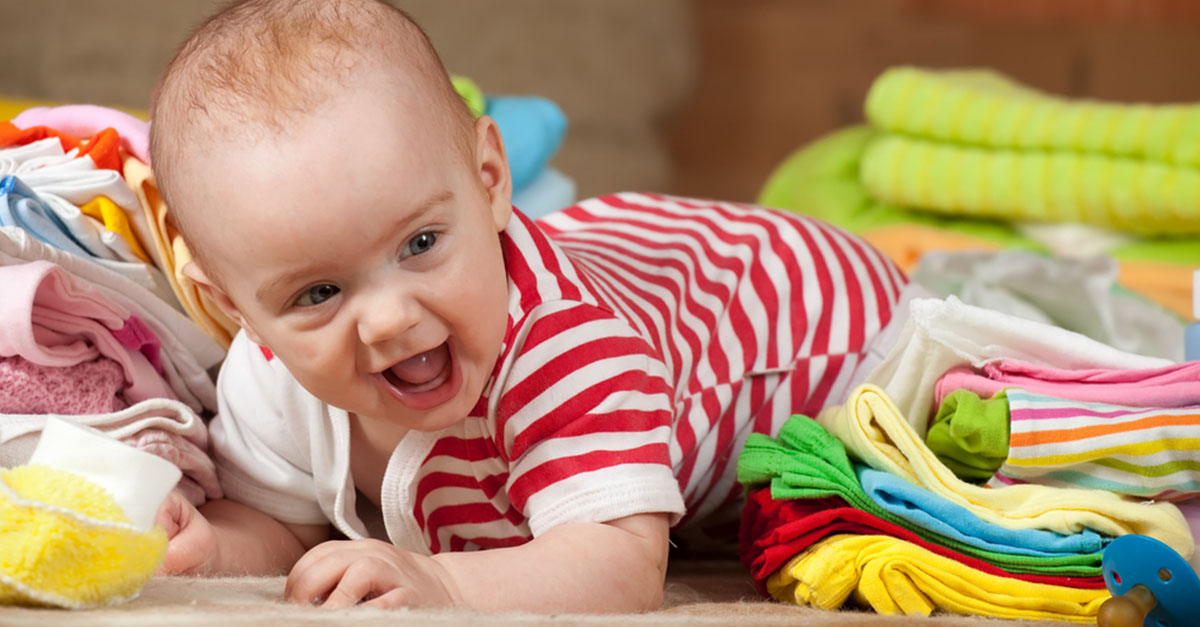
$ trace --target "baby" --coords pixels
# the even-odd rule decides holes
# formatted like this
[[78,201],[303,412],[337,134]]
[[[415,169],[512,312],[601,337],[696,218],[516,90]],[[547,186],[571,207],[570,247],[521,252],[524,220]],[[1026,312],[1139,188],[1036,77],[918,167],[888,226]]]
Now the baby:
[[288,599],[332,606],[458,606],[555,612],[637,611],[660,604],[670,529],[719,529],[736,519],[740,489],[734,479],[736,455],[750,431],[774,432],[792,413],[813,414],[845,393],[866,342],[888,321],[904,277],[882,255],[847,233],[817,221],[765,209],[636,193],[593,199],[534,223],[513,207],[504,145],[494,120],[470,116],[427,38],[405,14],[376,0],[252,0],[227,8],[196,31],[166,70],[152,104],[152,157],[159,184],[196,259],[184,271],[241,327],[219,376],[220,414],[211,422],[213,453],[227,498],[196,509],[173,497],[158,515],[171,538],[166,573],[286,573]]

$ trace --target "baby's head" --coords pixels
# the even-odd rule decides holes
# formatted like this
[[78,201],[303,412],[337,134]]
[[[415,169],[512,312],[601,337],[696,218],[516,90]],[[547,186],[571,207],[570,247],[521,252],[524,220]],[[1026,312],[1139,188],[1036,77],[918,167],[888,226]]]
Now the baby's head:
[[196,31],[168,67],[156,91],[152,112],[151,154],[159,186],[196,260],[184,270],[253,340],[271,349],[304,387],[324,401],[363,416],[425,430],[442,428],[466,416],[480,395],[499,354],[507,323],[507,281],[498,233],[509,221],[511,184],[499,131],[487,116],[473,121],[423,32],[402,12],[375,0],[249,0],[220,12]]

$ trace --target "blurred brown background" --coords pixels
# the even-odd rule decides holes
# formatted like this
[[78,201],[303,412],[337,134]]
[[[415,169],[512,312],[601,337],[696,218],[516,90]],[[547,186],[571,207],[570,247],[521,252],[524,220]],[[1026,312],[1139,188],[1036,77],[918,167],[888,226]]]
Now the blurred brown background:
[[672,189],[691,195],[752,201],[773,167],[799,146],[835,128],[863,121],[862,105],[872,80],[889,65],[910,64],[931,67],[991,67],[1027,84],[1061,95],[1131,101],[1169,102],[1200,101],[1200,1],[1183,0],[694,0],[697,54],[697,81],[693,93],[668,128],[674,168]]
[[[1059,94],[1131,101],[1200,101],[1200,3],[1195,0],[396,0],[426,27],[451,71],[470,76],[491,93],[537,93],[556,100],[571,122],[568,139],[553,165],[576,179],[581,196],[632,188],[744,201],[752,200],[775,165],[800,146],[836,128],[861,121],[862,102],[872,80],[888,65],[909,64],[936,67],[988,66],[1029,84]],[[214,0],[0,0],[0,96],[61,100],[145,108],[157,73],[192,27],[219,4]]]

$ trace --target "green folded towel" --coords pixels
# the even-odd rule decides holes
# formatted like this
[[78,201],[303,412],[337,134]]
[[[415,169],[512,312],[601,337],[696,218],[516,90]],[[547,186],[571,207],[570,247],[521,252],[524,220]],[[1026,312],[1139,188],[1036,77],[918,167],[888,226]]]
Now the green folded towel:
[[1200,169],[1093,154],[1062,152],[1026,152],[943,143],[885,133],[866,147],[861,166],[861,181],[873,197],[894,204],[947,214],[1049,222],[1073,222],[1091,224],[1140,235],[1200,233]]
[[1200,234],[1200,105],[1131,105],[1054,97],[1020,85],[989,71],[933,71],[901,66],[884,72],[871,87],[866,104],[868,120],[881,133],[864,148],[860,177],[871,197],[891,204],[944,214],[1032,221],[1085,223],[1143,235]]
[[1010,572],[1094,576],[1100,573],[1101,553],[1042,556],[1014,555],[979,548],[915,526],[879,506],[865,494],[842,442],[818,423],[808,417],[797,415],[785,422],[776,438],[756,433],[749,436],[738,459],[737,468],[738,481],[747,486],[770,484],[772,499],[840,497],[851,506],[913,531],[927,541],[982,559]]
[[[991,241],[1002,246],[1044,251],[1044,247],[1016,230],[1008,223],[994,219],[960,215],[943,215],[887,203],[871,198],[858,176],[865,150],[881,133],[865,125],[837,130],[795,151],[777,167],[770,176],[757,200],[758,204],[789,210],[823,219],[857,233],[900,223],[924,224]],[[1200,236],[1181,235],[1144,237],[1115,248],[1108,253],[1118,260],[1137,260],[1200,266]]]
[[988,70],[937,71],[911,67],[896,67],[883,72],[871,86],[866,102],[866,113],[871,125],[883,131],[951,143],[985,147],[1054,152],[1063,151],[1114,156],[1200,168],[1200,105],[1165,105],[1125,104],[1056,97],[1019,84]]
[[912,223],[946,229],[993,242],[998,245],[1039,251],[1044,250],[1039,244],[1015,232],[1011,226],[992,219],[941,215],[907,209],[871,198],[859,177],[864,150],[881,134],[868,126],[854,126],[834,132],[795,152],[772,173],[758,199],[758,204],[784,209],[819,218],[856,233],[891,225]]

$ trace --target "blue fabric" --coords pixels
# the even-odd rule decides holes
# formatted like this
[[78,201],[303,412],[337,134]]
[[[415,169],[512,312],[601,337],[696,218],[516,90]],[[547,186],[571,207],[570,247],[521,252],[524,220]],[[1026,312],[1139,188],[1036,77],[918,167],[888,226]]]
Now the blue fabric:
[[505,145],[515,193],[532,183],[561,145],[567,128],[567,119],[559,107],[553,102],[545,98],[530,96],[492,96],[488,95],[486,114],[496,121]]
[[13,226],[22,228],[39,241],[69,253],[86,258],[95,258],[82,245],[71,236],[67,227],[55,213],[37,195],[32,189],[15,176],[9,175],[0,180],[0,226]]
[[979,548],[1010,554],[1036,556],[1053,556],[1065,554],[1085,554],[1099,552],[1110,539],[1090,530],[1070,535],[1062,535],[1051,531],[1035,529],[1010,529],[983,520],[965,508],[899,477],[864,466],[856,466],[856,471],[864,491],[875,503],[913,526],[935,532]]
[[555,169],[547,167],[529,185],[513,194],[513,204],[529,217],[536,220],[558,210],[572,205],[576,199],[575,185],[573,180]]

